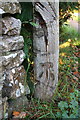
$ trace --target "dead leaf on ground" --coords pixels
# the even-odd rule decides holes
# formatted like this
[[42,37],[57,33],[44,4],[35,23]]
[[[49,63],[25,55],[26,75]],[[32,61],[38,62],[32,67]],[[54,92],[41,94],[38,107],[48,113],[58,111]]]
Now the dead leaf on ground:
[[15,116],[19,116],[20,112],[15,111],[14,110],[12,115]]
[[75,75],[78,75],[78,71],[76,71],[72,73]]
[[59,59],[59,63],[62,64],[64,64],[62,60],[63,59]]

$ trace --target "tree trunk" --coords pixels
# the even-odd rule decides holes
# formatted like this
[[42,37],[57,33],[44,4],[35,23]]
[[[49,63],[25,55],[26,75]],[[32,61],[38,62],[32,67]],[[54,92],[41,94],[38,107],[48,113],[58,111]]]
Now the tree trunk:
[[54,91],[58,82],[58,65],[59,47],[59,2],[48,2],[47,1],[45,2],[35,2],[34,7],[34,15],[35,15],[34,19],[35,21],[38,25],[34,30],[33,39],[34,37],[33,43],[35,56],[34,61],[35,65],[34,70],[36,82],[35,89],[35,97],[40,99],[43,100],[48,100],[52,98]]

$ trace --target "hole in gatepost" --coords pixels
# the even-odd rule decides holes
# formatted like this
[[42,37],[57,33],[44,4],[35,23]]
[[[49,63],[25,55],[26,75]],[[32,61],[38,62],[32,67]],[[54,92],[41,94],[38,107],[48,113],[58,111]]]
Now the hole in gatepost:
[[45,44],[46,48],[46,52],[47,52],[48,46],[48,41],[47,36],[48,36],[46,23],[45,22],[41,15],[39,14],[41,13],[36,12],[36,19],[38,16],[39,22],[39,23],[41,26],[44,32]]

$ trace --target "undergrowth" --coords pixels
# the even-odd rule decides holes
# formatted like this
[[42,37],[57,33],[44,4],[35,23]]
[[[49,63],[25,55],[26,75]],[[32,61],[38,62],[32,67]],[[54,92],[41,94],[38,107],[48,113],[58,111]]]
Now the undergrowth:
[[[78,111],[79,108],[78,103],[78,97],[79,93],[78,86],[78,76],[79,78],[78,69],[78,61],[79,53],[78,48],[80,45],[79,39],[78,37],[78,33],[68,26],[64,26],[63,25],[64,29],[64,33],[65,33],[65,27],[66,27],[66,34],[63,34],[62,33],[62,38],[64,38],[64,41],[60,41],[60,48],[59,65],[59,80],[58,85],[55,92],[53,96],[52,102],[48,102],[44,101],[45,102],[39,101],[41,100],[32,99],[31,103],[28,108],[25,109],[25,110],[27,114],[26,118],[29,119],[38,119],[36,120],[43,118],[55,118],[53,119],[59,118],[57,119],[66,118],[76,118],[76,120],[79,116]],[[73,32],[70,34],[71,30]],[[69,37],[68,35],[69,33]]]
[[[78,110],[78,94],[79,96],[78,83],[79,74],[78,69],[79,71],[78,61],[80,61],[80,60],[78,59],[80,51],[79,53],[78,49],[79,51],[80,41],[80,36],[76,30],[72,28],[68,25],[63,25],[62,30],[62,31],[60,34],[60,46],[59,63],[59,78],[58,85],[54,93],[53,98],[50,102],[44,101],[43,102],[39,100],[32,98],[29,105],[24,107],[24,110],[23,110],[26,114],[25,119],[29,120],[31,119],[35,119],[37,120],[43,118],[43,119],[48,118],[55,118],[53,119],[59,118],[57,119],[66,118],[77,118],[79,117]],[[32,84],[28,82],[31,82],[30,78],[30,74],[32,77],[33,72],[31,68],[32,68],[33,62],[33,56],[32,45],[32,41],[31,37],[30,32],[24,31],[27,29],[24,29],[25,25],[22,30],[22,34],[24,37],[25,42],[24,45],[24,51],[26,55],[25,57],[25,61],[26,61],[24,66],[27,65],[25,69],[26,69],[27,77],[28,75],[27,81],[29,85],[33,85]],[[32,88],[32,86],[29,87]],[[26,34],[27,32],[27,36]]]
[[[59,78],[58,85],[53,96],[53,98],[50,102],[44,101],[43,102],[39,100],[32,98],[29,105],[30,106],[24,107],[24,111],[26,114],[25,119],[30,120],[30,119],[34,119],[38,120],[42,118],[44,119],[51,118],[51,119],[53,118],[54,120],[58,118],[59,119],[69,118],[73,119],[74,118],[76,119],[80,117],[79,112],[78,114],[79,110],[78,100],[80,104],[80,99],[77,98],[80,96],[78,96],[80,92],[79,93],[78,87],[79,89],[78,82],[79,74],[78,70],[79,68],[78,63],[79,51],[80,41],[79,43],[78,33],[68,26],[63,26],[63,32],[65,33],[61,33],[61,38],[63,38],[64,39],[60,39],[60,46],[59,63]],[[66,28],[66,33],[65,31]]]

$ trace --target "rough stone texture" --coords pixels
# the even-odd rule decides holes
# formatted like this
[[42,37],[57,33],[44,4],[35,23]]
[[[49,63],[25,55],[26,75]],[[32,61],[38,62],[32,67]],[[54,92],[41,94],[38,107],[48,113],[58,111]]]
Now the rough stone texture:
[[0,51],[1,53],[0,54],[4,53],[3,54],[6,52],[17,50],[23,49],[24,44],[24,40],[22,36],[8,37],[6,36],[2,37],[4,36],[0,37]]
[[3,111],[2,98],[2,94],[3,82],[4,79],[2,77],[2,73],[0,71],[0,120],[2,119],[3,115]]
[[24,93],[26,94],[29,94],[29,88],[26,83],[26,80],[24,83],[24,79],[26,79],[26,73],[23,66],[19,66],[21,67],[14,68],[10,70],[7,70],[6,72],[6,69],[4,73],[5,77],[3,89],[3,97],[7,96],[9,98],[14,98],[22,96],[20,95]]
[[2,98],[0,96],[0,120],[2,119],[3,115],[2,116],[3,112],[3,108],[2,103]]
[[[2,82],[1,82],[1,78],[0,78],[0,120],[2,119],[3,116],[3,106],[2,106]],[[1,76],[0,76],[1,77]]]
[[20,33],[21,25],[21,21],[18,19],[16,19],[12,17],[5,17],[0,20],[1,23],[0,24],[2,24],[2,28],[0,28],[0,31],[2,31],[2,34],[5,35],[11,35],[9,36],[14,35],[19,35]]
[[[21,22],[20,20],[13,17],[12,18],[12,14],[19,13],[21,12],[21,9],[19,3],[18,4],[17,0],[0,0],[0,20],[0,120],[6,118],[7,118],[11,115],[12,110],[17,110],[21,107],[20,106],[22,107],[27,104],[27,97],[25,97],[26,94],[30,94],[30,91],[28,86],[26,82],[26,73],[24,68],[22,64],[24,60],[24,55],[25,57],[24,51],[23,53],[24,40],[22,36],[20,36],[21,26]],[[9,113],[9,116],[8,115]]]
[[9,101],[9,110],[8,108],[9,117],[11,117],[11,113],[14,111],[19,111],[23,110],[23,106],[24,108],[29,105],[28,100],[26,96],[22,96],[20,97],[19,97],[15,99]]
[[2,21],[1,20],[2,16],[0,14],[0,35],[2,35]]
[[55,89],[57,85],[58,81],[58,65],[59,47],[59,12],[58,7],[59,9],[59,3],[57,2],[53,2],[51,3],[47,1],[46,2],[42,2],[38,1],[40,2],[36,2],[34,6],[35,8],[35,21],[38,25],[34,30],[33,38],[34,38],[33,42],[35,57],[35,75],[36,81],[37,83],[35,87],[35,97],[36,97],[43,100],[51,100],[52,97]]
[[21,10],[20,5],[17,0],[0,0],[0,14],[7,13],[13,14],[17,13],[21,13]]
[[7,119],[8,117],[8,110],[9,106],[8,105],[8,100],[7,102],[8,98],[6,97],[5,96],[2,100],[3,105],[2,103],[3,107],[3,113],[4,117],[3,118]]
[[24,59],[24,55],[25,55],[23,51],[21,50],[19,51],[14,52],[10,53],[7,53],[10,55],[2,56],[0,58],[1,63],[2,61],[2,70],[4,71],[6,69],[10,69],[14,67],[19,67],[17,66],[21,65]]

